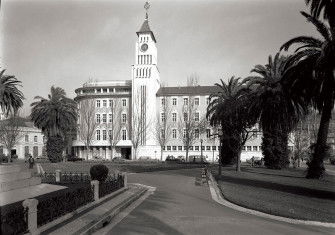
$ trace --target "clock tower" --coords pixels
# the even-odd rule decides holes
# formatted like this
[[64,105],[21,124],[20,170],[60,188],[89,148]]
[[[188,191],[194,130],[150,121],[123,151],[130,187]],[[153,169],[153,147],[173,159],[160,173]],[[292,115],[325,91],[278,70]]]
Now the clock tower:
[[159,153],[159,146],[158,146],[155,134],[156,114],[156,94],[160,86],[160,77],[157,65],[157,56],[156,39],[149,26],[148,11],[150,6],[148,2],[146,2],[144,7],[146,10],[146,14],[145,19],[139,31],[135,32],[138,36],[135,48],[135,63],[132,67],[132,125],[133,159],[143,156],[155,156],[155,151]]

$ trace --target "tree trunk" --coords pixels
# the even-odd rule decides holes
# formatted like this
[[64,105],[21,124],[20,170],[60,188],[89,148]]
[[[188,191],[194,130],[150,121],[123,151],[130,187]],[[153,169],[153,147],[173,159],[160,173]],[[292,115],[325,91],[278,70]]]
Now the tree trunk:
[[308,169],[307,173],[306,178],[320,179],[323,175],[325,170],[324,165],[324,158],[326,155],[328,150],[327,147],[327,140],[330,121],[332,108],[331,96],[330,95],[326,97],[329,97],[325,102],[324,106],[322,110],[320,123],[318,133],[316,145],[313,153],[311,162],[308,163]]
[[238,154],[236,160],[236,171],[239,172],[241,171],[241,159],[240,161],[241,157],[241,152],[239,149]]
[[161,161],[164,161],[162,160],[163,158],[163,150],[161,146]]
[[188,146],[186,146],[186,162],[190,162],[188,160],[188,153],[189,149],[188,151]]

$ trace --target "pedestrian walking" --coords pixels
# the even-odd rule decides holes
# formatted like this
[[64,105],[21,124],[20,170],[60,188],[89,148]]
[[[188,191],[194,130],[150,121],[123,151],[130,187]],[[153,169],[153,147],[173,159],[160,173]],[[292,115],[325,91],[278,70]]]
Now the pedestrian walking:
[[29,165],[29,169],[33,169],[34,163],[34,159],[30,153],[29,155],[28,161]]

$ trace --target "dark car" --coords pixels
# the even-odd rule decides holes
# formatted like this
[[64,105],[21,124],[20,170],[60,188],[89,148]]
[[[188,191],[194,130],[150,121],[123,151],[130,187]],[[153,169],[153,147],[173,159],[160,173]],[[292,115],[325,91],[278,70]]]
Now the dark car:
[[166,161],[178,161],[178,158],[176,158],[172,155],[168,155],[165,160]]

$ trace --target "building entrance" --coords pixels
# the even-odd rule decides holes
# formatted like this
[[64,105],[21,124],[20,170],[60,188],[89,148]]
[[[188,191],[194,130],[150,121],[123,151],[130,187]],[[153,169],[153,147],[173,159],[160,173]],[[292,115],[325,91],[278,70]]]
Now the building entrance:
[[129,147],[122,147],[121,150],[121,157],[129,160],[131,159],[131,148]]

